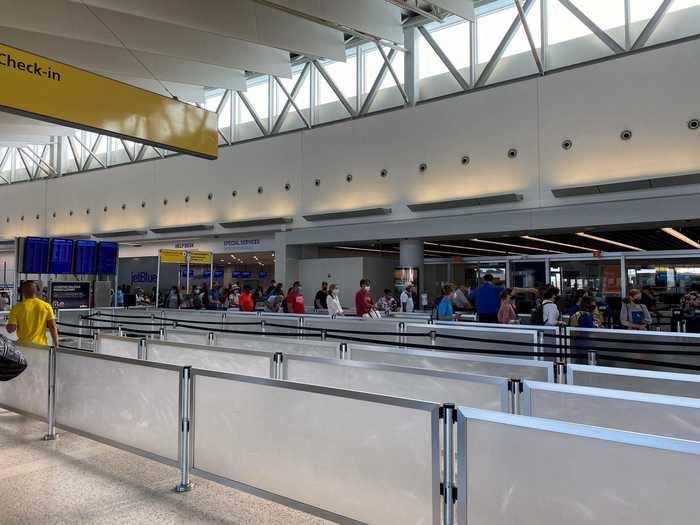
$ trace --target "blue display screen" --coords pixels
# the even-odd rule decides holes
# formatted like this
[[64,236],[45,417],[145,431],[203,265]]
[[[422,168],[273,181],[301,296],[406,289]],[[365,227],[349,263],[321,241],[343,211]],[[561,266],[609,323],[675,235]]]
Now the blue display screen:
[[252,276],[252,272],[246,271],[243,272],[242,271],[240,277],[244,279],[250,279]]
[[264,271],[262,271],[258,273],[258,277],[261,279],[263,279],[267,277],[268,276],[268,272]]
[[40,274],[47,273],[48,269],[49,253],[49,246],[50,242],[48,238],[31,237],[27,237],[24,244],[23,273]]
[[232,273],[232,277],[235,278],[241,278],[242,271],[235,271],[233,272]]
[[107,275],[112,275],[116,274],[116,268],[118,253],[118,244],[113,242],[100,242],[98,246],[98,274]]
[[80,275],[92,275],[96,273],[97,249],[97,242],[88,240],[77,240],[75,246],[75,256],[74,273]]
[[66,239],[53,239],[51,242],[51,251],[49,273],[56,274],[68,274],[72,273],[73,251],[74,241]]

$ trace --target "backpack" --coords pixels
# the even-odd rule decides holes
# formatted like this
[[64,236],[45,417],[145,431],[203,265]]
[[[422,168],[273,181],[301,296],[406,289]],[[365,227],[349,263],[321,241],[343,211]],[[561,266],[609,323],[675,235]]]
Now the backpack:
[[530,325],[544,325],[544,305],[540,303],[533,312],[531,316]]
[[20,375],[27,367],[27,362],[25,357],[21,352],[16,349],[14,342],[5,338],[0,335],[0,381],[9,381]]

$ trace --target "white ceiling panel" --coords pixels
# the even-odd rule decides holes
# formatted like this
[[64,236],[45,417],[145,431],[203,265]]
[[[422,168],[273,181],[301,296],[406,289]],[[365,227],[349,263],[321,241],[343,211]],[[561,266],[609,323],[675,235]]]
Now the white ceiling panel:
[[403,30],[401,22],[401,9],[393,5],[376,0],[254,0],[265,5],[274,5],[286,10],[344,26],[382,39],[401,44],[403,40]]
[[154,79],[133,77],[122,75],[117,75],[105,71],[100,73],[107,77],[168,97],[174,95],[181,100],[186,102],[204,104],[205,102],[205,92],[204,88],[191,85],[164,81],[161,83]]
[[262,6],[251,0],[201,0],[197,2],[190,0],[73,0],[76,2],[177,25],[312,56],[345,61],[345,53],[342,33],[332,29],[268,7]]
[[49,141],[49,136],[68,135],[72,135],[75,131],[70,128],[49,123],[5,112],[0,112],[0,142],[5,145],[41,144]]
[[[96,8],[89,9],[84,5],[64,0],[33,0],[29,2],[17,0],[0,0],[0,10],[4,26],[69,38],[121,47],[123,42],[129,49],[174,57],[223,67],[291,77],[288,52],[236,39],[175,25]],[[120,37],[115,37],[112,31]]]
[[474,0],[430,0],[430,3],[460,17],[471,21],[475,21]]
[[138,60],[125,48],[100,44],[11,28],[0,27],[0,40],[4,43],[84,69],[100,73],[105,72],[118,75],[148,79],[152,78],[151,72],[161,80],[198,86],[217,87],[238,90],[246,90],[245,74],[236,70],[149,53],[135,52]]

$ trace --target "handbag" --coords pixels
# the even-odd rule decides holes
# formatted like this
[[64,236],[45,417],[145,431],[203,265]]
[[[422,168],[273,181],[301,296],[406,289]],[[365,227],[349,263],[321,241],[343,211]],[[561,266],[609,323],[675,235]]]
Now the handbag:
[[0,381],[9,381],[19,376],[27,367],[27,362],[24,354],[17,349],[14,342],[0,335]]

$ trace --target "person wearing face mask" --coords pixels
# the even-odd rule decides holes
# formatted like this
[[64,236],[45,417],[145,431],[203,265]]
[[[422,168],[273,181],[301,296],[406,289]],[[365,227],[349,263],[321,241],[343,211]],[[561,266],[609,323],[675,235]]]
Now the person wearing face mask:
[[501,293],[500,297],[501,303],[497,315],[498,322],[501,324],[518,324],[520,323],[513,301],[513,288],[507,288]]
[[368,319],[376,316],[376,312],[374,302],[370,294],[371,287],[369,279],[362,279],[360,282],[360,289],[356,294],[355,300],[356,316]]
[[454,317],[454,307],[453,309],[454,291],[451,285],[446,285],[443,289],[442,293],[442,297],[438,305],[437,311],[437,315],[439,320],[448,321],[452,321]]
[[301,314],[305,313],[304,299],[303,292],[302,294],[303,289],[299,281],[295,281],[292,287],[287,296],[287,308],[289,313]]
[[327,304],[328,313],[331,318],[344,315],[342,307],[340,303],[339,296],[340,290],[336,284],[330,284],[328,289]]
[[651,316],[646,306],[641,302],[642,296],[640,290],[636,289],[631,289],[627,297],[623,301],[620,314],[620,321],[622,325],[629,329],[640,330],[647,330],[651,324]]
[[410,313],[414,311],[415,307],[413,296],[413,283],[408,283],[404,291],[400,294],[401,311],[404,312]]

